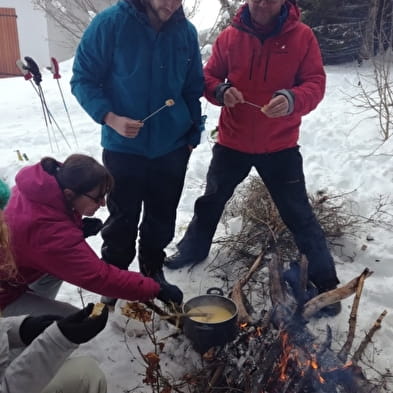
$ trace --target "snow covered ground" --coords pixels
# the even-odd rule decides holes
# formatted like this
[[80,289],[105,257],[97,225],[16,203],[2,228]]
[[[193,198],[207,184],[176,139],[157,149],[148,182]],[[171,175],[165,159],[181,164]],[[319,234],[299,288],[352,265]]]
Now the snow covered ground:
[[[328,81],[326,97],[315,111],[303,119],[300,142],[309,192],[325,189],[334,194],[351,193],[350,197],[356,202],[357,212],[366,217],[374,211],[379,196],[392,196],[393,186],[393,137],[373,154],[369,155],[380,145],[377,118],[370,117],[371,113],[359,113],[348,99],[348,95],[355,95],[358,88],[359,73],[370,72],[367,63],[360,68],[355,64],[326,67]],[[78,145],[74,141],[56,82],[48,71],[43,71],[43,88],[49,108],[64,131],[72,149],[68,148],[61,136],[56,132],[59,149],[54,145],[54,152],[51,151],[38,97],[29,83],[22,78],[0,79],[0,176],[12,186],[16,172],[22,167],[38,161],[44,156],[50,155],[62,160],[73,152],[82,152],[101,160],[100,129],[83,111],[70,93],[69,83],[72,61],[60,64],[62,77],[60,81],[76,132]],[[393,367],[393,248],[391,229],[371,226],[362,227],[355,238],[343,240],[344,252],[335,255],[340,280],[344,283],[361,273],[366,266],[375,272],[366,282],[358,316],[357,344],[384,309],[388,314],[367,353],[367,363],[382,372]],[[144,368],[137,346],[145,353],[153,350],[153,346],[138,322],[126,320],[117,309],[111,315],[106,329],[95,340],[81,346],[75,354],[89,354],[97,359],[107,376],[111,393],[138,392],[149,392],[150,388],[142,384]],[[205,134],[202,143],[192,154],[184,191],[178,211],[176,239],[168,248],[168,253],[174,252],[176,240],[180,239],[192,215],[194,201],[203,192],[205,176],[210,159],[212,143]],[[200,358],[191,348],[188,340],[182,336],[167,339],[161,363],[164,374],[179,377],[199,364]],[[178,284],[184,292],[186,300],[203,293],[211,286],[221,286],[215,277],[211,277],[206,262],[189,272],[185,269],[166,272],[167,280]],[[333,329],[335,344],[338,348],[345,341],[351,298],[345,301],[342,313],[334,318],[313,321],[309,324],[315,329],[323,328],[328,322]],[[81,300],[76,288],[65,283],[58,298],[80,306]],[[203,112],[208,115],[206,130],[211,130],[216,126],[219,110],[203,101]],[[176,330],[161,320],[158,324],[157,336],[164,338]],[[84,302],[98,301],[99,295],[83,292]],[[101,240],[99,236],[89,241],[99,254]],[[18,161],[16,150],[27,155],[30,161]],[[103,207],[96,215],[103,219],[108,215]],[[393,215],[393,206],[385,206],[389,213]],[[137,270],[137,264],[130,268]],[[374,240],[367,240],[371,235]]]

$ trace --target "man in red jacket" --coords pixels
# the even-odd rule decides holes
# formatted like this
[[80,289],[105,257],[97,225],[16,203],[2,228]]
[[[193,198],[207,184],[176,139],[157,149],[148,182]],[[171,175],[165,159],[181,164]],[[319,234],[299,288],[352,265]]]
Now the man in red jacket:
[[[309,277],[321,293],[336,287],[338,283],[334,262],[327,246],[325,237],[308,201],[298,140],[301,117],[314,109],[322,99],[325,91],[325,75],[319,46],[311,29],[299,21],[300,13],[295,1],[277,0],[248,0],[237,13],[231,25],[220,34],[214,45],[212,54],[204,70],[205,80],[205,96],[213,104],[222,106],[219,122],[218,142],[213,149],[213,156],[208,173],[205,194],[196,201],[194,215],[185,235],[178,245],[178,252],[166,260],[166,267],[173,269],[199,262],[207,258],[216,228],[225,205],[237,185],[246,178],[252,167],[255,167],[269,191],[285,223],[293,234],[300,252],[306,255],[309,261]],[[327,310],[332,314],[338,313],[341,307],[339,303]]]

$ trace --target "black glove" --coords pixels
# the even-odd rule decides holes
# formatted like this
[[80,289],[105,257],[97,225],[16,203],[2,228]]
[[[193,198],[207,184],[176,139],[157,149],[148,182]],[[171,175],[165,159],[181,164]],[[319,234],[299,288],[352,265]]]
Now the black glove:
[[97,235],[103,227],[103,223],[100,219],[96,218],[89,218],[87,217],[82,219],[82,229],[84,237],[85,238],[92,236]]
[[33,76],[33,79],[36,84],[36,85],[40,85],[40,84],[42,80],[42,75],[38,66],[36,62],[30,57],[26,56],[24,58],[27,64],[27,70],[30,71]]
[[93,303],[89,303],[87,307],[58,321],[58,326],[65,337],[75,344],[85,343],[94,337],[103,330],[107,322],[108,316],[108,309],[105,305],[100,316],[89,318],[94,306]]
[[36,317],[27,317],[22,323],[19,329],[19,334],[24,344],[28,345],[38,336],[50,325],[55,321],[59,320],[63,317],[54,315],[43,315]]
[[167,304],[169,304],[172,302],[179,305],[182,304],[183,298],[183,294],[181,290],[176,286],[175,285],[167,284],[168,285],[161,286],[161,288],[157,296],[157,298]]

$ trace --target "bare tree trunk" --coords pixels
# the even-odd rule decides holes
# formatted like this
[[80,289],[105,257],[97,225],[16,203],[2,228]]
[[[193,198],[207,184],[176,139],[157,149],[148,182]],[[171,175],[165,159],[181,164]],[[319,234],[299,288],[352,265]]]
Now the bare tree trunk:
[[363,40],[362,46],[360,52],[360,58],[368,59],[374,55],[375,46],[374,41],[377,16],[380,5],[380,0],[370,0],[369,12],[364,35]]

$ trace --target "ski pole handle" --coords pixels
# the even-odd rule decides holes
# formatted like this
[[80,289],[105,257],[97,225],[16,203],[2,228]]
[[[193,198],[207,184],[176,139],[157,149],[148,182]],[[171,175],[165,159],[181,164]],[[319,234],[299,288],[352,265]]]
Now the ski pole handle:
[[61,77],[60,73],[59,72],[59,65],[57,60],[53,57],[51,57],[51,66],[47,67],[52,73],[54,79],[60,79]]

